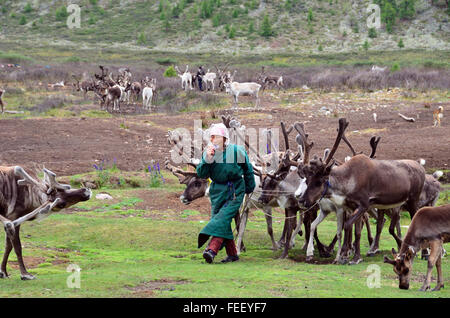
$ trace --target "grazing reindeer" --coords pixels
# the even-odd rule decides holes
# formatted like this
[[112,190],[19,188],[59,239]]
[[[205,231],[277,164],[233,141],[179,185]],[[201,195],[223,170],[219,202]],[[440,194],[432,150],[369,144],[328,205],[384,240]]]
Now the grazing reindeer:
[[4,111],[4,103],[2,99],[3,93],[4,95],[5,90],[0,89],[0,99],[1,113],[5,112]]
[[22,280],[30,280],[36,278],[26,271],[22,256],[22,247],[20,239],[20,227],[22,223],[29,220],[40,219],[49,215],[52,211],[56,212],[73,205],[81,201],[86,201],[90,199],[92,194],[91,190],[86,188],[80,189],[73,189],[68,185],[61,184],[56,181],[56,174],[44,168],[44,180],[40,180],[30,176],[24,169],[18,166],[10,167],[0,167],[0,219],[4,226],[7,235],[6,239],[4,255],[0,270],[0,278],[4,278],[8,277],[6,265],[10,253],[13,247],[20,267],[21,277]]
[[175,66],[175,70],[177,71],[177,75],[181,78],[181,88],[187,91],[188,89],[188,84],[191,91],[193,88],[193,80],[192,75],[189,71],[188,73],[189,65],[187,65],[184,73],[181,73],[178,68],[178,66]]
[[256,97],[255,108],[257,108],[259,104],[260,103],[258,94],[261,87],[261,85],[256,83],[251,82],[245,83],[231,82],[229,83],[225,83],[226,93],[231,94],[234,98],[234,103],[233,107],[237,108],[238,100],[238,96],[241,95],[248,95]]
[[257,81],[261,83],[262,85],[262,91],[264,91],[267,87],[276,85],[278,88],[278,93],[282,86],[284,91],[285,89],[284,84],[282,76],[270,76],[265,74],[265,70],[263,65],[262,70],[260,75],[258,76]]
[[441,125],[441,120],[443,117],[443,106],[439,106],[437,110],[433,111],[433,116],[434,126],[432,127],[440,127]]
[[[348,123],[344,118],[340,118],[339,123],[339,132],[332,150],[325,160],[313,160],[303,170],[307,180],[307,188],[299,200],[303,204],[308,208],[324,198],[330,199],[341,216],[344,211],[355,211],[345,223],[344,229],[347,233],[351,229],[353,224],[371,208],[390,209],[404,205],[412,217],[416,213],[425,178],[425,170],[418,162],[410,160],[382,160],[372,159],[362,154],[356,155],[342,165],[334,167],[334,163],[331,160],[338,147]],[[341,254],[345,256],[351,243],[347,237],[341,252],[340,239],[338,236],[339,244],[337,260],[341,260]],[[353,263],[361,262],[358,239],[355,243],[355,251]],[[342,231],[343,222],[341,219],[338,234]],[[307,256],[312,256],[312,251],[307,251]]]
[[415,214],[409,227],[398,254],[392,249],[394,260],[389,259],[386,255],[383,261],[394,266],[394,272],[399,276],[399,289],[409,289],[409,283],[412,271],[413,260],[417,251],[422,248],[431,247],[431,252],[428,261],[428,266],[426,278],[420,290],[425,291],[430,290],[431,274],[434,266],[436,266],[438,275],[437,284],[433,291],[439,291],[444,285],[441,264],[441,256],[443,252],[443,243],[450,242],[450,204],[438,207],[426,207],[422,208]]

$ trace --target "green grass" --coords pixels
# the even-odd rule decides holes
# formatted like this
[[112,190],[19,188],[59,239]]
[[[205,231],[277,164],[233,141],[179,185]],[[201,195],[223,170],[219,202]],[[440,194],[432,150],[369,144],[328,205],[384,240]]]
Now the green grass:
[[[414,263],[412,282],[409,291],[400,290],[391,265],[382,263],[383,255],[388,255],[395,242],[384,227],[380,247],[382,253],[373,258],[364,257],[364,261],[358,265],[307,264],[299,260],[304,258],[305,252],[300,249],[304,239],[298,237],[296,246],[289,254],[289,259],[279,260],[281,251],[273,252],[262,212],[256,212],[250,217],[244,240],[248,250],[242,254],[239,262],[228,264],[206,264],[201,256],[202,249],[197,248],[197,235],[209,217],[195,210],[174,211],[149,211],[137,209],[136,205],[143,201],[135,189],[112,189],[108,191],[118,202],[112,204],[102,201],[94,199],[76,205],[76,212],[66,212],[55,214],[41,222],[28,222],[22,228],[22,241],[26,263],[34,263],[28,270],[38,278],[32,281],[21,281],[18,269],[9,267],[10,279],[0,280],[0,297],[212,297],[422,297],[450,297],[449,289],[444,289],[439,292],[419,292],[427,262],[417,259]],[[70,274],[65,270],[69,264],[77,264],[81,269],[81,289],[69,289],[65,282]],[[319,227],[319,236],[323,242],[329,243],[336,232],[335,216],[330,216]],[[381,288],[369,289],[366,284],[369,274],[367,267],[371,264],[379,265],[381,272]],[[282,231],[281,213],[275,212],[274,231],[277,239]],[[450,278],[450,266],[447,256],[443,261],[444,280],[447,285]],[[369,250],[364,229],[362,243],[362,252]],[[448,203],[448,189],[441,196],[441,203]],[[405,213],[400,220],[403,226],[410,222]],[[225,254],[222,250],[217,257],[218,262]],[[372,232],[376,226],[372,220]],[[10,260],[16,260],[13,252]],[[155,189],[164,193],[169,190]]]

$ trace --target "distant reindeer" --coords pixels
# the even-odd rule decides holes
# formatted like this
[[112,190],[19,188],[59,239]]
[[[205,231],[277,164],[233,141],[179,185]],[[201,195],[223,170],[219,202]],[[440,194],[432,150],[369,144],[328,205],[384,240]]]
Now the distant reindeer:
[[284,85],[283,78],[282,76],[274,76],[266,75],[264,65],[262,68],[261,74],[259,75],[257,80],[261,83],[262,87],[262,91],[264,91],[266,87],[273,86],[277,85],[279,93],[279,91],[282,86],[283,90],[285,89]]
[[437,110],[433,111],[433,115],[434,127],[440,127],[441,125],[441,120],[443,117],[443,107],[441,106],[439,106]]
[[184,73],[181,73],[178,67],[179,66],[175,66],[175,70],[177,71],[177,75],[181,78],[182,83],[181,84],[182,89],[188,91],[188,85],[191,91],[193,88],[193,80],[192,75],[189,71],[188,73],[189,65],[187,65]]

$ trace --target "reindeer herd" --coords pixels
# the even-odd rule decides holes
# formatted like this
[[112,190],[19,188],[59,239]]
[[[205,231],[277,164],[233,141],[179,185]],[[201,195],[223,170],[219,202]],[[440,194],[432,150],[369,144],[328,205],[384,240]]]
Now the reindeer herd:
[[[431,271],[435,265],[438,271],[438,284],[434,290],[439,290],[443,285],[441,265],[441,258],[444,254],[443,243],[450,241],[450,205],[434,207],[439,197],[441,186],[436,174],[428,175],[420,163],[414,160],[378,160],[375,155],[380,137],[371,137],[370,144],[372,151],[369,156],[356,152],[344,134],[349,123],[342,117],[339,121],[337,137],[331,150],[325,148],[323,158],[316,155],[310,160],[310,154],[314,143],[310,142],[303,123],[297,122],[287,129],[283,121],[281,125],[286,151],[276,152],[263,156],[256,155],[252,163],[254,168],[256,187],[241,213],[236,214],[237,246],[239,252],[245,250],[243,239],[249,208],[261,209],[267,221],[267,230],[272,242],[273,251],[283,247],[281,258],[287,258],[289,250],[294,246],[296,234],[302,234],[302,224],[304,225],[305,235],[306,262],[314,262],[314,239],[320,257],[330,257],[337,242],[337,252],[333,264],[357,264],[362,261],[360,246],[362,227],[366,224],[370,248],[366,256],[372,256],[379,253],[379,242],[386,215],[391,218],[389,232],[393,236],[400,251],[397,254],[393,248],[394,261],[384,257],[386,262],[394,265],[394,271],[399,276],[399,288],[408,289],[412,267],[412,260],[418,250],[422,248],[422,258],[428,259],[428,273],[421,290],[428,290],[430,286]],[[198,177],[195,172],[175,167],[166,159],[166,168],[173,173],[186,188],[180,198],[185,205],[197,199],[208,195],[209,181]],[[331,213],[336,213],[337,219],[336,235],[330,245],[322,245],[317,234],[317,226]],[[234,118],[222,116],[222,120],[230,130],[232,136],[244,143],[251,152],[256,154],[245,138],[245,127]],[[275,206],[285,210],[285,215],[283,232],[279,241],[275,242],[272,225],[272,210]],[[183,136],[174,131],[169,131],[168,140],[172,146],[172,150],[178,152],[189,166],[196,167],[196,160],[187,158],[182,150]],[[412,221],[405,238],[402,241],[400,227],[400,213],[402,209],[408,211]],[[342,162],[334,157],[341,141],[347,144],[351,153]],[[297,150],[290,149],[288,136],[294,129],[298,133],[296,137]],[[375,239],[371,234],[368,219],[373,217],[377,223]],[[205,145],[208,141],[208,130],[199,132],[203,135]],[[265,130],[270,146],[274,149],[269,130]],[[355,237],[353,241],[352,236],[353,229]]]
[[[120,111],[120,103],[130,103],[130,97],[134,97],[135,101],[142,95],[142,107],[145,111],[154,109],[157,91],[157,83],[155,78],[146,77],[139,81],[133,81],[129,68],[120,68],[116,77],[106,68],[100,65],[101,74],[94,74],[90,79],[86,78],[80,81],[75,75],[72,76],[76,82],[72,83],[76,90],[82,92],[85,100],[88,92],[93,92],[100,102],[101,109],[116,111]],[[259,93],[269,87],[277,87],[278,91],[285,87],[282,76],[274,76],[266,75],[264,68],[256,77],[256,82],[236,82],[235,78],[237,71],[231,72],[228,64],[220,68],[215,66],[217,72],[211,72],[209,68],[206,72],[191,73],[187,64],[185,71],[181,72],[177,65],[174,68],[181,81],[181,89],[187,91],[199,88],[199,82],[204,83],[206,91],[214,91],[217,89],[233,96],[234,102],[234,107],[237,107],[239,96],[253,96],[255,99],[255,107],[259,107]],[[52,84],[52,88],[59,87],[59,83]]]

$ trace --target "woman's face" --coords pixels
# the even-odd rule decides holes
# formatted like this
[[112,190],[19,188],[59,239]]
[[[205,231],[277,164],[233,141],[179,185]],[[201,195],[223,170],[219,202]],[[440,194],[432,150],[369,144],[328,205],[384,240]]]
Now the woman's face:
[[223,151],[226,138],[225,138],[222,136],[213,135],[212,137],[211,135],[211,143],[216,146],[219,146],[219,149]]

